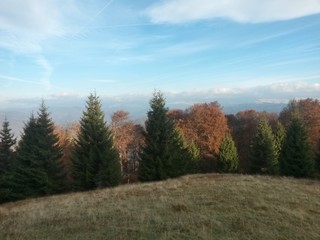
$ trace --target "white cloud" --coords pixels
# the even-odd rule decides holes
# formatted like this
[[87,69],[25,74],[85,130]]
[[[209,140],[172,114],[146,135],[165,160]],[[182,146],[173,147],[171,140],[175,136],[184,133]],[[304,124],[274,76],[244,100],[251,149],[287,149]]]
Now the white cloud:
[[61,17],[59,12],[57,3],[60,1],[48,0],[44,0],[40,1],[36,0],[12,0],[8,1],[0,1],[0,28],[11,32],[20,34],[22,33],[26,34],[49,35],[57,35],[62,33],[60,31],[61,27]]
[[55,93],[50,95],[50,97],[54,98],[52,99],[59,98],[57,99],[64,98],[78,98],[78,95],[73,93],[67,92],[58,92],[60,93]]
[[291,83],[282,82],[284,83],[276,83],[271,85],[271,90],[275,92],[284,92],[288,93],[301,92],[320,92],[320,83],[309,83],[301,81],[297,82]]
[[31,81],[23,79],[10,76],[2,75],[0,75],[0,80],[10,81],[15,82],[25,83],[32,84],[40,84],[40,83],[33,81]]
[[39,66],[43,69],[43,72],[41,80],[40,80],[43,85],[47,90],[51,88],[51,84],[50,80],[53,70],[53,68],[49,62],[44,56],[40,55],[37,59],[36,61]]
[[260,103],[264,103],[279,104],[287,104],[290,100],[290,99],[274,98],[267,98],[263,99],[259,99],[255,102]]
[[42,1],[34,0],[11,0],[9,1],[0,1],[0,46],[8,49],[16,53],[38,53],[42,51],[42,42],[51,37],[61,37],[68,33],[67,29],[70,31],[72,19],[77,16],[73,0],[40,0]]
[[172,23],[170,24],[182,23],[192,21],[205,20],[217,18],[223,18],[242,23],[252,23],[267,22],[292,19],[310,15],[320,13],[320,0],[268,0],[266,1],[256,0],[178,0],[166,0],[147,9],[146,13],[150,18],[153,23]]

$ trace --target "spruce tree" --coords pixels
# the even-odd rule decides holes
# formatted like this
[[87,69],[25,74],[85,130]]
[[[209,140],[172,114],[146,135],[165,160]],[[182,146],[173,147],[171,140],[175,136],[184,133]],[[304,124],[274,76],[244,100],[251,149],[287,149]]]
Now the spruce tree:
[[11,131],[13,130],[9,128],[9,123],[7,119],[6,118],[2,125],[2,129],[0,131],[0,176],[8,172],[11,168],[14,155],[13,147],[16,143],[16,139]]
[[165,101],[162,94],[159,92],[155,92],[150,102],[151,109],[148,113],[148,118],[145,125],[146,129],[144,133],[145,141],[140,157],[140,164],[139,179],[142,181],[155,181],[180,176],[189,172],[192,160],[192,153],[185,145],[182,137],[172,120],[168,119],[167,112],[168,110],[165,106]]
[[237,150],[234,142],[230,133],[231,132],[227,132],[221,144],[219,149],[217,166],[218,168],[218,172],[223,173],[233,173],[238,171],[239,164],[239,160]]
[[286,132],[284,126],[278,121],[277,121],[274,132],[275,145],[277,157],[279,160],[279,158],[283,144],[286,134]]
[[27,122],[24,126],[23,133],[17,147],[15,160],[13,168],[11,174],[6,178],[5,185],[8,188],[7,195],[8,200],[15,200],[44,195],[43,189],[44,185],[41,180],[41,176],[43,172],[41,168],[41,163],[38,157],[39,151],[38,146],[38,128],[37,121],[36,117],[32,114]]
[[47,192],[44,194],[53,194],[63,192],[65,189],[65,177],[64,168],[62,162],[62,148],[59,144],[59,140],[58,136],[54,132],[54,124],[43,101],[42,102],[38,114],[37,124],[38,128],[38,142],[39,154],[38,156],[39,160],[42,160],[45,177]]
[[10,189],[8,188],[8,184],[10,181],[10,174],[12,170],[14,158],[14,152],[12,148],[16,143],[16,138],[15,138],[13,133],[11,133],[11,130],[9,126],[9,123],[6,118],[3,123],[2,128],[0,131],[0,203],[3,202],[10,200]]
[[292,176],[300,178],[307,177],[314,177],[314,162],[312,156],[310,145],[308,141],[308,135],[303,122],[298,113],[293,113],[291,121],[287,130],[287,133],[283,145],[280,156],[280,166],[282,174],[288,176]]
[[256,174],[269,174],[273,175],[279,173],[279,166],[274,136],[271,128],[266,118],[262,117],[259,120],[256,131],[251,148],[250,159],[251,164],[250,167],[251,173]]
[[199,155],[200,155],[199,151],[194,144],[188,144],[185,139],[181,131],[173,124],[173,129],[171,138],[168,142],[169,146],[168,147],[170,154],[168,159],[172,166],[167,169],[167,173],[168,177],[173,178],[181,176],[190,173],[194,173],[198,171],[198,167],[200,159]]
[[85,113],[84,111],[80,123],[80,132],[75,142],[75,146],[73,156],[73,168],[74,190],[86,190],[104,187],[110,187],[118,185],[121,180],[121,169],[118,154],[113,145],[113,138],[111,132],[107,126],[104,118],[104,114],[101,109],[101,103],[98,96],[95,94],[91,94],[88,98]]
[[58,143],[58,138],[54,131],[54,125],[47,108],[43,101],[40,107],[37,118],[32,114],[29,120],[25,126],[23,134],[17,148],[15,162],[12,172],[11,186],[14,199],[20,199],[30,197],[44,196],[64,192],[65,188],[65,177],[63,167],[61,160],[62,152],[61,148]]

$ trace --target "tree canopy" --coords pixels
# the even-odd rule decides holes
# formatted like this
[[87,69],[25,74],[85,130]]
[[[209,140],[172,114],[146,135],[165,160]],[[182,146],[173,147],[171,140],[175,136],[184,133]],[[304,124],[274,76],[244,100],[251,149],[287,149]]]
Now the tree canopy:
[[292,176],[301,178],[304,177],[313,177],[314,173],[314,163],[309,142],[308,139],[308,135],[302,119],[299,114],[300,113],[294,112],[292,116],[290,123],[288,127],[287,132],[283,145],[280,156],[280,165],[282,174],[288,176]]
[[168,110],[165,106],[165,100],[161,92],[154,92],[153,97],[150,102],[151,109],[148,113],[148,118],[145,124],[146,128],[144,134],[145,139],[140,156],[141,159],[140,164],[139,180],[144,181],[156,181],[179,176],[188,173],[188,165],[190,165],[192,161],[192,156],[184,144],[183,139],[172,120],[167,115]]
[[104,114],[101,108],[101,103],[99,97],[95,94],[91,94],[88,98],[86,108],[80,121],[80,130],[75,143],[73,157],[73,170],[74,190],[86,190],[104,187],[110,187],[118,185],[121,179],[121,170],[118,155],[113,143],[113,136],[104,119]]

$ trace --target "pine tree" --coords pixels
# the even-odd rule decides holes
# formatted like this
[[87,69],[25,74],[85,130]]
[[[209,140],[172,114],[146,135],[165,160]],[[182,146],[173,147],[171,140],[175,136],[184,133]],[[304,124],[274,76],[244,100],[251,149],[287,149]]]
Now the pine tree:
[[218,156],[218,172],[225,173],[233,173],[238,171],[239,164],[239,160],[237,150],[234,142],[230,133],[231,132],[227,132],[220,146]]
[[5,184],[8,190],[8,200],[15,200],[44,195],[44,192],[42,192],[44,185],[41,180],[41,176],[39,172],[40,171],[43,173],[41,170],[41,163],[38,157],[39,151],[38,146],[38,128],[37,121],[36,117],[32,114],[28,121],[25,125],[23,131],[22,137],[17,146],[16,155],[13,168],[11,174],[6,178]]
[[173,178],[181,176],[189,173],[193,173],[197,172],[199,163],[199,155],[200,155],[199,151],[194,144],[189,145],[186,141],[183,135],[179,129],[173,124],[173,129],[171,138],[168,142],[168,152],[170,152],[169,158],[169,162],[171,162],[172,166],[171,168],[167,169],[167,173],[168,177]]
[[308,141],[308,135],[303,122],[298,113],[293,113],[291,121],[287,130],[287,134],[284,141],[280,156],[280,166],[282,174],[288,176],[292,176],[300,178],[305,177],[313,177],[314,173],[314,162],[312,156],[310,145]]
[[140,157],[141,158],[140,165],[139,179],[142,181],[155,181],[180,176],[187,173],[191,164],[192,158],[189,149],[185,147],[184,140],[173,122],[168,118],[167,113],[168,110],[165,106],[165,101],[162,94],[159,92],[155,92],[150,102],[151,109],[148,113],[148,118],[146,122],[146,129],[144,133],[145,141]]
[[53,194],[63,192],[65,187],[65,177],[64,168],[62,162],[62,148],[59,144],[59,140],[58,136],[54,132],[54,124],[43,101],[42,102],[38,114],[37,124],[38,128],[38,142],[39,154],[38,156],[39,160],[42,160],[44,172],[46,173],[44,181],[46,181],[46,186],[47,190],[45,194]]
[[11,130],[9,127],[9,123],[6,118],[3,123],[2,128],[0,131],[0,203],[3,202],[8,201],[10,196],[10,189],[8,188],[8,184],[10,181],[10,172],[12,171],[14,156],[14,152],[12,148],[16,143],[16,139],[12,133],[11,134]]
[[278,121],[277,120],[274,131],[274,136],[276,152],[278,158],[279,160],[280,153],[282,148],[286,133],[284,126]]
[[16,139],[11,131],[13,130],[9,128],[9,123],[7,119],[3,122],[2,128],[0,131],[0,176],[8,172],[11,168],[14,155],[14,152],[12,148],[16,143]]
[[10,175],[6,177],[3,184],[6,189],[6,200],[13,200],[49,195],[64,192],[64,176],[63,167],[61,161],[61,149],[58,143],[58,138],[53,131],[53,124],[44,102],[42,102],[37,118],[32,114],[29,120],[25,125],[23,134],[17,148],[15,160]]
[[279,173],[279,166],[274,136],[271,128],[266,118],[262,117],[259,120],[256,131],[253,141],[250,157],[251,163],[250,170],[251,168],[251,173],[258,174],[270,174],[274,175]]
[[107,126],[104,118],[104,114],[101,109],[101,104],[99,98],[96,94],[91,94],[88,98],[87,105],[80,122],[80,132],[75,143],[73,158],[73,168],[74,190],[86,190],[104,187],[110,187],[118,185],[121,180],[121,169],[118,154],[113,145],[113,138],[111,132]]

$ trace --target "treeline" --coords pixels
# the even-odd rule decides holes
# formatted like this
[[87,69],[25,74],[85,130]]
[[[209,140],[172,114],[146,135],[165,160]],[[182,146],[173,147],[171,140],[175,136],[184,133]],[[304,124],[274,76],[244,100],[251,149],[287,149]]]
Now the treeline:
[[43,196],[73,191],[80,191],[115,186],[119,184],[140,181],[156,181],[192,173],[218,172],[281,175],[308,178],[319,177],[320,167],[320,104],[318,100],[310,99],[290,101],[287,107],[279,114],[246,110],[233,115],[225,115],[217,102],[200,104],[196,104],[185,110],[170,110],[166,107],[163,95],[156,91],[150,101],[150,109],[144,126],[136,124],[129,119],[129,113],[121,110],[114,113],[110,124],[106,124],[99,97],[95,94],[91,94],[86,103],[86,108],[79,122],[64,128],[55,125],[43,101],[36,115],[32,114],[24,127],[21,138],[18,143],[9,126],[9,122],[6,118],[0,131],[0,202],[12,201],[26,198]]

